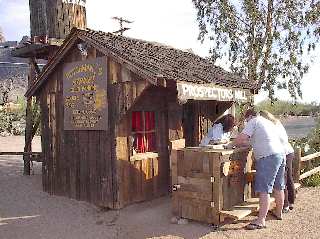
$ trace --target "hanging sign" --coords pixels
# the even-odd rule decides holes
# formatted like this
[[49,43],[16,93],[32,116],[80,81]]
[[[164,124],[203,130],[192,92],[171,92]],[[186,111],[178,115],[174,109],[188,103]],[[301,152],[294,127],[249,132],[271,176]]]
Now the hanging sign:
[[101,57],[95,59],[69,63],[65,65],[63,73],[63,88],[64,110],[64,130],[107,130],[108,115],[107,100],[107,88],[106,65],[106,58]]
[[177,85],[178,94],[178,98],[183,101],[190,99],[199,100],[206,100],[229,101],[234,101],[247,102],[250,98],[250,94],[249,90],[229,88],[206,84],[201,85],[199,84],[194,84],[182,82],[178,82]]

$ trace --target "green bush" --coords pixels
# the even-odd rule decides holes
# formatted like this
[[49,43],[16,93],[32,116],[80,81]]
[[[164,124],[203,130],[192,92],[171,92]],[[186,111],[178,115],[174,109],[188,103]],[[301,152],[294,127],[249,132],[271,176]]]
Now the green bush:
[[20,112],[9,112],[3,109],[1,109],[0,112],[0,134],[5,136],[8,135],[23,135],[25,126],[25,119],[24,115],[21,115]]
[[311,187],[315,187],[320,186],[320,173],[316,173],[316,174],[310,176],[302,180],[301,181],[301,182],[303,186]]
[[285,101],[277,100],[279,101],[272,102],[269,100],[265,100],[256,105],[257,109],[260,110],[266,110],[272,113],[272,114],[280,116],[281,115],[300,115],[298,116],[304,115],[306,116],[311,115],[315,115],[320,113],[320,105],[316,103],[312,103],[310,104]]
[[[11,107],[4,106],[0,108],[0,135],[4,136],[11,135],[22,135],[25,133],[26,115],[26,109],[27,103],[24,97],[19,97],[15,103],[14,107],[9,108]],[[38,103],[37,103],[35,98],[33,98],[32,101],[32,109],[31,109],[33,116],[34,119],[38,119],[40,115],[40,108]],[[36,135],[40,135],[40,127],[38,127],[36,134]]]
[[2,107],[0,110],[0,134],[4,136],[9,135],[22,135],[24,134],[25,126],[25,120],[26,102],[24,98],[18,98],[17,102],[14,102],[20,106],[18,108],[10,109],[5,108],[7,107]]
[[318,118],[317,123],[315,127],[312,132],[311,132],[309,141],[310,147],[311,148],[315,150],[316,152],[320,152],[320,118]]

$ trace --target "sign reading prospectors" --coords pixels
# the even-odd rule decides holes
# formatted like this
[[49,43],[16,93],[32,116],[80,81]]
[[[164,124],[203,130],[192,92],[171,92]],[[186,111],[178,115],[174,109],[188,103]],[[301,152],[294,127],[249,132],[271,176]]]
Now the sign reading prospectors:
[[64,130],[107,130],[108,115],[107,112],[107,89],[106,66],[106,58],[96,58],[96,59],[70,63],[65,65],[63,73],[63,88],[64,110]]
[[206,100],[229,101],[236,101],[245,102],[249,101],[251,94],[249,90],[229,88],[211,85],[209,84],[205,85],[198,85],[189,83],[185,83],[177,82],[178,98],[184,100],[192,99],[197,100]]

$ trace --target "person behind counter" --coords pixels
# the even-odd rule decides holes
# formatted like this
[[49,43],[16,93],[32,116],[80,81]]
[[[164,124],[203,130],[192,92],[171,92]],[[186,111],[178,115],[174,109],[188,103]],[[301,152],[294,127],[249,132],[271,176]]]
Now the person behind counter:
[[288,136],[286,131],[281,122],[274,115],[267,111],[264,110],[259,112],[260,115],[265,118],[271,121],[275,124],[278,129],[278,132],[283,145],[286,157],[285,177],[286,187],[284,192],[285,194],[283,212],[287,213],[288,211],[293,209],[293,206],[295,198],[295,191],[293,178],[292,167],[293,162],[294,158],[294,150],[288,140]]
[[229,142],[231,136],[231,132],[235,125],[235,118],[230,114],[228,114],[223,116],[215,122],[214,123],[211,128],[210,127],[207,134],[201,141],[199,146],[203,146],[211,144],[225,143]]
[[250,109],[246,111],[245,116],[246,123],[243,130],[234,141],[233,145],[238,146],[242,146],[251,144],[256,162],[256,168],[255,191],[259,193],[259,211],[258,218],[246,226],[247,230],[261,229],[266,227],[266,223],[265,221],[270,205],[270,194],[274,189],[274,194],[276,205],[276,209],[274,213],[277,219],[282,220],[282,211],[284,200],[284,191],[285,185],[284,180],[285,162],[283,148],[282,144],[278,135],[276,126],[270,121],[258,115],[254,109]]

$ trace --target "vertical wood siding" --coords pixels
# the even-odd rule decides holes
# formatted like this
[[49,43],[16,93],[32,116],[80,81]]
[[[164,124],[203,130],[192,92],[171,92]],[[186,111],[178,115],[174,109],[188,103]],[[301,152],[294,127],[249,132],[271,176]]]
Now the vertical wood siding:
[[[41,89],[39,97],[41,101],[42,123],[42,145],[45,161],[43,164],[43,190],[51,194],[66,196],[79,200],[83,200],[102,206],[113,208],[115,200],[114,189],[114,172],[115,163],[112,164],[114,147],[111,126],[108,131],[65,131],[63,128],[64,107],[63,109],[63,84],[62,80],[63,64],[70,62],[82,60],[77,49],[71,49],[69,55],[60,63],[56,69],[50,76],[45,86]],[[89,51],[89,58],[101,56],[93,49]],[[109,107],[109,114],[113,111]]]

